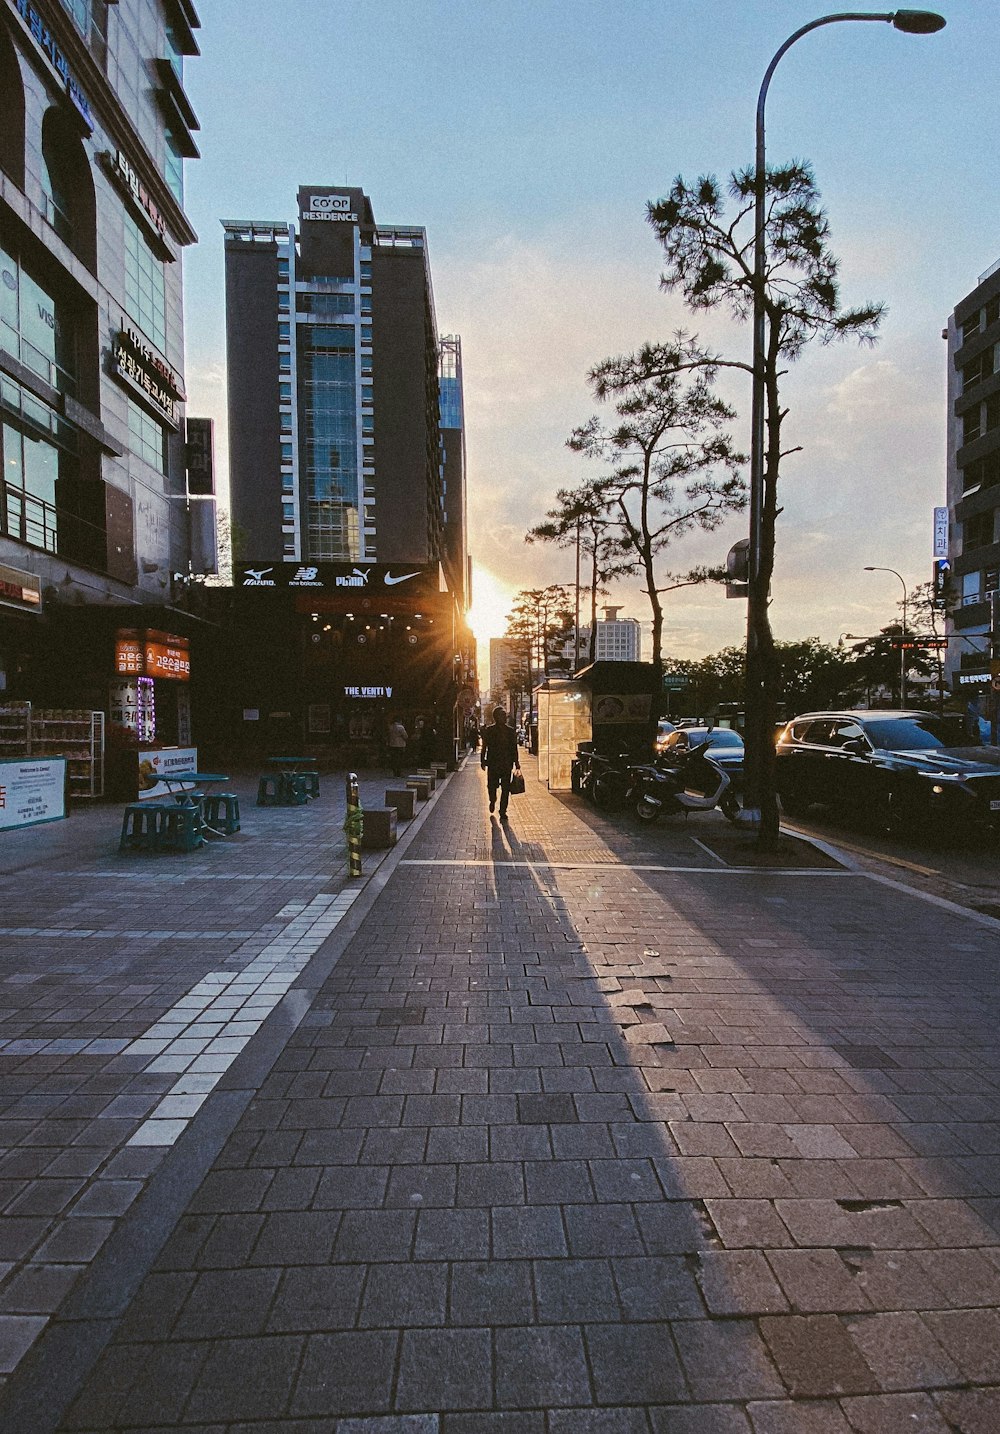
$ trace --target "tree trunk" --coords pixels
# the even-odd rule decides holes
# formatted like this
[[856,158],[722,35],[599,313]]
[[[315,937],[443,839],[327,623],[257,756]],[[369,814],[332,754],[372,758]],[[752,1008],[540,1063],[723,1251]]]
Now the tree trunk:
[[780,827],[775,779],[775,740],[780,672],[769,615],[770,591],[774,562],[781,419],[777,375],[777,339],[772,325],[765,374],[767,445],[764,468],[760,571],[756,574],[755,638],[753,658],[748,654],[747,685],[755,684],[760,695],[757,708],[761,730],[751,736],[762,759],[759,778],[760,824],[757,844],[764,850],[776,848]]

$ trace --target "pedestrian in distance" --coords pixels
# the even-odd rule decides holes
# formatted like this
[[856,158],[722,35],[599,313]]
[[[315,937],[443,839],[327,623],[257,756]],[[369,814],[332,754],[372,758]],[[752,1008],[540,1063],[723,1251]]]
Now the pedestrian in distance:
[[512,770],[520,771],[518,747],[514,729],[508,725],[506,709],[498,705],[493,712],[493,723],[485,728],[482,733],[481,767],[486,770],[490,813],[495,812],[498,789],[500,796],[499,816],[501,821],[506,820],[510,793]]
[[400,776],[408,742],[408,733],[400,718],[396,717],[390,724],[387,733],[387,743],[392,772],[396,778]]

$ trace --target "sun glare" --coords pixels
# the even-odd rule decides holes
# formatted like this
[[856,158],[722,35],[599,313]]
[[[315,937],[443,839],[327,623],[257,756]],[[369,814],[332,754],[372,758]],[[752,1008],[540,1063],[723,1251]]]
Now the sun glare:
[[489,667],[489,639],[504,636],[507,616],[512,608],[515,590],[503,583],[485,568],[475,564],[473,572],[473,601],[468,613],[468,622],[477,642],[479,667],[482,672]]

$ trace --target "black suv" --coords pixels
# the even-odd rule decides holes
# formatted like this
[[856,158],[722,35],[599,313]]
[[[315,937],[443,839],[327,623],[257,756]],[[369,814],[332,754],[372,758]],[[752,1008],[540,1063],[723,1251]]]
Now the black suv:
[[1000,747],[972,745],[963,732],[961,719],[914,711],[847,711],[804,714],[790,721],[777,738],[776,784],[784,810],[791,816],[800,815],[814,802],[862,810],[882,827],[891,828],[911,822],[964,829],[985,828],[1000,832]]

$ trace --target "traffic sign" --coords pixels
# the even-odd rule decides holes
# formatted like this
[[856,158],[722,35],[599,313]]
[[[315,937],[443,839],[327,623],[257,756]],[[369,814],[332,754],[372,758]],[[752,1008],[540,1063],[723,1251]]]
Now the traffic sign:
[[689,678],[684,674],[663,674],[662,683],[664,690],[671,690],[678,691],[686,689],[689,684]]

